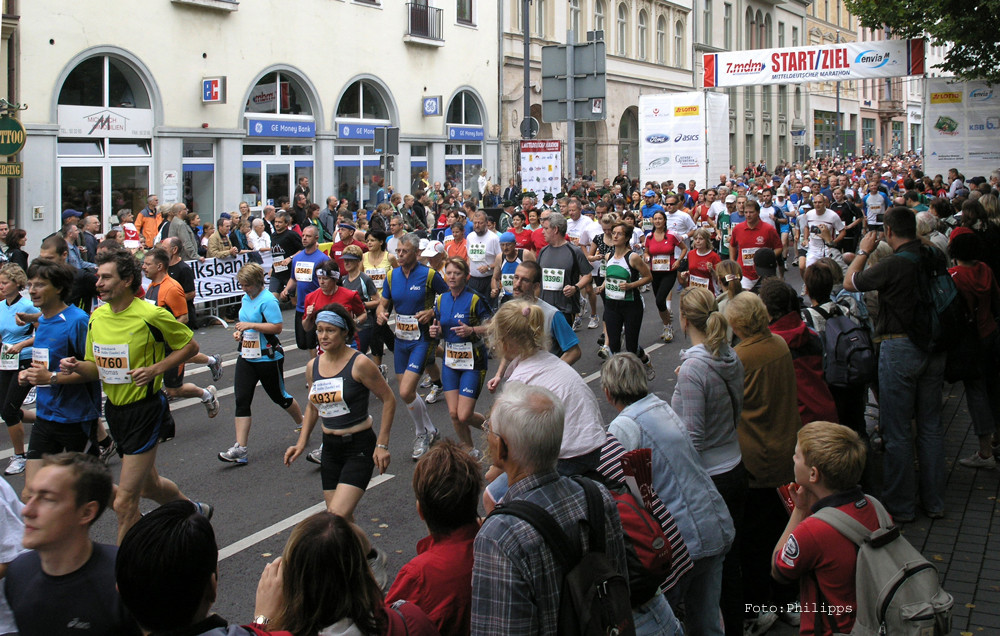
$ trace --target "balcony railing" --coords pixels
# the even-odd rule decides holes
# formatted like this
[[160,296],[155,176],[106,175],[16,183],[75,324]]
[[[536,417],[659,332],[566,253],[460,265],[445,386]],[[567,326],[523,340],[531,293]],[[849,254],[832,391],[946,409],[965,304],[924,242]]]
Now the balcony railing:
[[408,19],[408,26],[407,35],[432,40],[443,41],[443,9],[416,3],[407,3]]

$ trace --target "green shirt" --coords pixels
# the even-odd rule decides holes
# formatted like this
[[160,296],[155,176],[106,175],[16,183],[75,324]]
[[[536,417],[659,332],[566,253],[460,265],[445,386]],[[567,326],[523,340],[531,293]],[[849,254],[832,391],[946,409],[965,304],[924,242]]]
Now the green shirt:
[[728,246],[731,229],[730,215],[727,211],[723,211],[718,216],[716,220],[716,226],[718,234],[720,240],[719,253],[723,258],[727,258],[729,254],[729,250]]
[[170,351],[177,351],[187,345],[193,338],[193,333],[187,326],[177,321],[169,311],[139,299],[135,299],[126,309],[118,313],[112,312],[110,305],[104,304],[94,311],[90,318],[86,342],[86,360],[97,364],[103,390],[113,405],[120,406],[137,402],[159,391],[162,385],[162,376],[156,376],[151,384],[144,386],[136,386],[128,374],[130,370],[150,366],[164,359]]

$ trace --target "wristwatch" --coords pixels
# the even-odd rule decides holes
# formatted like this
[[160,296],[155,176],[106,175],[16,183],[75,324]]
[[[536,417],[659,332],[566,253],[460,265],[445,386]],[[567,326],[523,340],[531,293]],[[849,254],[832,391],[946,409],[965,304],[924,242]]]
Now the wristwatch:
[[263,615],[257,615],[253,620],[251,624],[255,627],[263,627],[270,623],[270,619]]
[[856,253],[857,256],[866,256],[870,253],[862,249],[859,249]]
[[389,447],[387,445],[383,444],[376,444],[376,447],[379,448],[383,449],[387,451],[389,450]]

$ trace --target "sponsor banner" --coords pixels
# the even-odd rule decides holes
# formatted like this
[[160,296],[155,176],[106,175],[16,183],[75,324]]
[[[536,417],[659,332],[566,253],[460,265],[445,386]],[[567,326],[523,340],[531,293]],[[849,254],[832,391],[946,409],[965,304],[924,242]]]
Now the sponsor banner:
[[561,177],[562,173],[561,160],[562,142],[557,140],[520,141],[521,173],[521,183],[523,191],[532,191],[539,195],[546,192],[555,194],[561,191]]
[[[676,184],[693,180],[703,187],[708,181],[711,162],[719,161],[719,170],[728,172],[728,104],[726,95],[700,92],[640,95],[639,106],[639,139],[640,178],[642,182],[673,180]],[[711,157],[707,154],[709,146],[715,149]]]
[[58,105],[57,112],[60,136],[110,138],[123,138],[152,137],[153,121],[153,112],[149,109],[125,108],[108,108],[84,106]]
[[[264,290],[268,287],[272,262],[272,256],[270,252],[255,252],[240,254],[234,257],[224,258],[206,258],[204,262],[194,261],[186,261],[194,275],[196,288],[195,305],[245,295],[236,279],[237,272],[248,262],[252,261],[261,264],[265,272],[265,279]],[[144,275],[142,283],[144,288],[148,288],[150,282]]]
[[948,169],[955,168],[968,177],[988,175],[1000,165],[1000,87],[990,87],[984,82],[958,82],[946,78],[938,79],[928,79],[924,125],[924,160],[925,172],[929,174],[945,174]]
[[917,75],[925,73],[924,40],[916,39],[842,43],[833,45],[736,51],[704,55],[704,88],[775,84],[792,84],[822,81],[837,81]]

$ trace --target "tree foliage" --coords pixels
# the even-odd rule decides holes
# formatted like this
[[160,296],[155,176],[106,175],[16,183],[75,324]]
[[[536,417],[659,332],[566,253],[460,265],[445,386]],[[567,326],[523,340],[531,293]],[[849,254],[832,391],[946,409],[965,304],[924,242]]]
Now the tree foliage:
[[967,80],[984,80],[990,83],[1000,83],[1000,0],[845,0],[846,7],[857,17],[862,26],[874,29],[887,29],[892,39],[927,38],[928,44],[947,47],[943,63],[935,66],[938,71],[952,74]]

